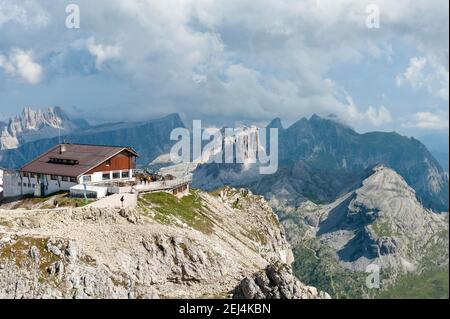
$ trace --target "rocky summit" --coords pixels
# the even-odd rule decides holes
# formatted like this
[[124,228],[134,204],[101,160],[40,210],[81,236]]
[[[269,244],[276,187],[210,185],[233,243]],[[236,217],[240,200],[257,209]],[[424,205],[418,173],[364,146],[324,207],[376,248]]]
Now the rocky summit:
[[[378,166],[373,169],[373,174],[364,180],[359,188],[337,201],[323,214],[317,218],[319,224],[309,223],[317,228],[316,235],[335,248],[342,262],[357,268],[365,267],[370,263],[375,263],[385,267],[394,267],[406,270],[414,270],[427,255],[440,246],[444,253],[448,246],[446,214],[436,214],[424,208],[419,201],[414,190],[393,170],[383,166]],[[306,213],[311,221],[311,215]]]
[[[290,265],[293,261],[292,251],[286,240],[283,228],[265,200],[243,189],[226,188],[211,194],[195,191],[180,199],[165,193],[144,194],[139,198],[137,207],[130,209],[97,208],[89,206],[78,208],[64,208],[45,210],[26,210],[20,209],[0,211],[0,298],[219,298],[229,298],[244,278],[252,276],[274,263]],[[283,273],[280,284],[292,293],[280,295],[273,292],[272,297],[295,297],[297,292],[303,291],[303,286],[292,277]]]
[[[430,269],[441,269],[448,264],[448,213],[437,214],[423,207],[415,192],[395,170],[382,166],[376,166],[364,180],[352,191],[332,203],[321,205],[309,201],[302,203],[299,207],[289,210],[281,217],[290,241],[298,255],[297,260],[298,272],[302,273],[305,268],[303,263],[309,250],[313,251],[313,257],[320,261],[325,268],[335,271],[340,267],[354,273],[353,279],[363,273],[359,286],[365,277],[364,273],[369,265],[377,265],[384,275],[384,288],[396,282],[397,278],[406,273],[418,274]],[[319,274],[314,272],[307,274],[313,284]],[[333,265],[333,260],[337,261],[339,265]],[[321,269],[317,265],[312,269]]]

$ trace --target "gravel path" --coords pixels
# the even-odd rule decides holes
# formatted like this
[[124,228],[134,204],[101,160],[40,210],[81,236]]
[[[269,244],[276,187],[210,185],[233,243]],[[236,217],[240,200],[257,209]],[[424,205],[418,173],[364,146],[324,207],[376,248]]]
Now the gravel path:
[[122,207],[122,203],[121,200],[122,196],[124,198],[123,207],[128,208],[132,208],[136,206],[137,204],[137,195],[135,194],[115,194],[110,196],[109,196],[99,200],[89,205],[89,207],[106,208],[118,208]]

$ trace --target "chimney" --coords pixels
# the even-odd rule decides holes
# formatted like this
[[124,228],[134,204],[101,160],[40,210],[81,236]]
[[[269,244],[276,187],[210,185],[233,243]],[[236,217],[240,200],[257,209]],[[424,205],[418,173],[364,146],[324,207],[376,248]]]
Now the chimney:
[[61,144],[60,147],[60,154],[64,154],[62,153],[66,152],[66,145],[65,144]]

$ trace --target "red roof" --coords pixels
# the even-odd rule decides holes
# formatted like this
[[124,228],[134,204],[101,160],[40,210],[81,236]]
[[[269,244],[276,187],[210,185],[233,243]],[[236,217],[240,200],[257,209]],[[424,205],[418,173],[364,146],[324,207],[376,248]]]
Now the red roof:
[[[61,144],[54,147],[31,162],[22,167],[19,171],[40,174],[63,176],[72,177],[77,177],[82,175],[101,164],[107,160],[124,151],[128,152],[134,156],[138,157],[138,153],[129,147],[74,144]],[[71,165],[67,164],[52,163],[50,159],[71,160],[78,164]],[[61,152],[61,148],[65,148],[64,152]]]

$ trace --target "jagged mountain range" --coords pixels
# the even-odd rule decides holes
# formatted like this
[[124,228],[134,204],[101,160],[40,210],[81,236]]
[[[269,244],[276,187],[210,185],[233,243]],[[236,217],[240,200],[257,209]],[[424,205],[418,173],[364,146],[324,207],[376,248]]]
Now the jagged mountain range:
[[297,205],[308,199],[318,202],[330,202],[349,191],[364,175],[366,170],[374,165],[383,164],[394,169],[415,189],[425,207],[438,211],[448,211],[448,175],[423,144],[415,139],[402,136],[396,133],[378,132],[359,134],[349,127],[331,119],[325,119],[314,115],[309,119],[303,118],[288,128],[283,128],[279,119],[272,121],[267,128],[275,127],[279,129],[279,169],[277,173],[265,176],[258,173],[257,167],[222,164],[207,164],[199,166],[195,172],[198,187],[212,189],[225,184],[251,187],[256,193],[263,194],[268,198],[275,198],[283,205]]
[[414,188],[422,199],[424,206],[444,211],[448,210],[448,176],[424,145],[416,139],[402,136],[396,133],[374,132],[363,134],[358,134],[352,129],[330,119],[323,119],[315,115],[309,120],[303,119],[282,132],[281,160],[292,161],[302,160],[316,170],[330,173],[341,170],[345,173],[357,174],[374,165],[381,164],[387,165],[404,177],[408,184]]
[[66,115],[60,107],[50,107],[45,110],[35,110],[30,107],[25,107],[21,114],[12,118],[6,123],[0,121],[0,150],[15,149],[25,143],[41,139],[60,135],[64,135],[76,130],[83,129],[89,126],[88,122],[83,120],[72,120]]

